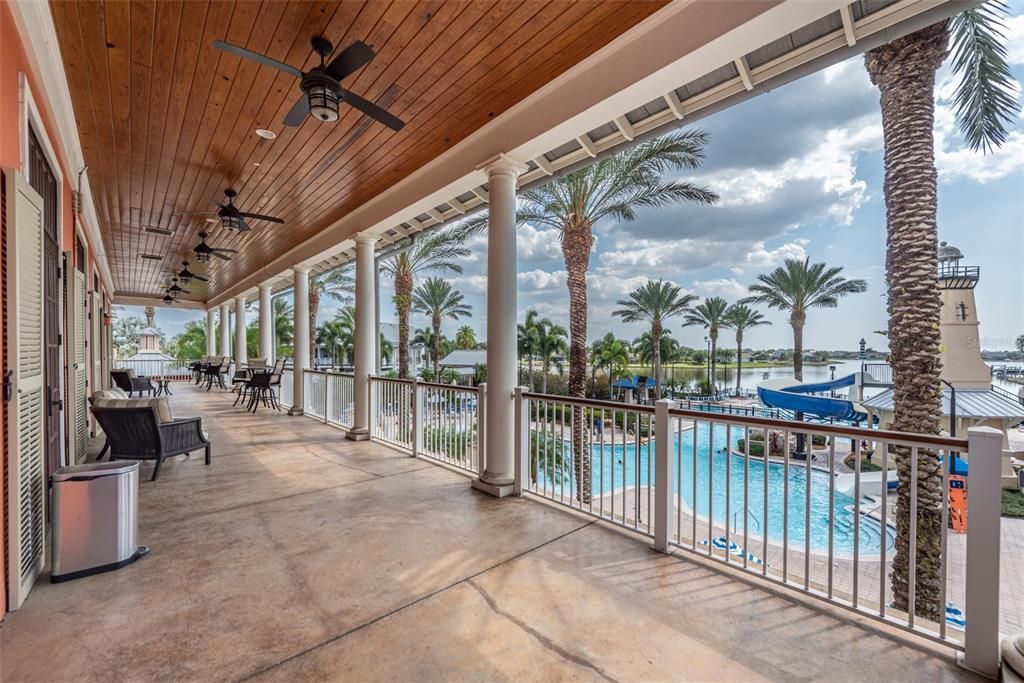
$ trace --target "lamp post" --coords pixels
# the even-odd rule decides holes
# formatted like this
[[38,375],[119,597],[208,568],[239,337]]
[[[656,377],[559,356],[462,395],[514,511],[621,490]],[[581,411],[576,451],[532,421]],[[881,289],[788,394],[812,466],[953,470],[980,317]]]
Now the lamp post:
[[861,363],[861,370],[863,373],[866,357],[866,340],[863,338],[861,338],[859,344],[859,359]]

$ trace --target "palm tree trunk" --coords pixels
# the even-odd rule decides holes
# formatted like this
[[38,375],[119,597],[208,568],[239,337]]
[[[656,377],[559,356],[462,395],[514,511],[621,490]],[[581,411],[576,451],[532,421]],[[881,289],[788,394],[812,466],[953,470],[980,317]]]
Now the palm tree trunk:
[[528,354],[528,382],[531,392],[535,391],[534,372],[534,361],[532,351]]
[[[880,92],[884,142],[885,192],[887,215],[886,279],[888,288],[888,337],[894,386],[894,430],[937,435],[941,430],[940,339],[939,326],[941,303],[937,280],[937,175],[934,163],[934,98],[935,72],[945,59],[948,37],[945,23],[939,23],[870,51],[866,56],[866,68]],[[917,501],[915,610],[919,616],[938,621],[945,607],[940,604],[942,527],[941,522],[942,488],[941,465],[936,453],[920,449],[917,462]],[[909,604],[910,506],[911,460],[908,448],[894,449],[899,482],[896,517],[897,535],[891,583],[896,608],[907,609]]]
[[661,324],[652,324],[651,331],[651,336],[654,355],[653,356],[653,371],[655,382],[655,399],[661,399],[661,353],[660,342],[662,333]]
[[411,304],[412,276],[399,272],[394,279],[395,294],[393,298],[395,303],[399,329],[399,362],[398,373],[400,378],[408,378],[409,374],[409,317]]
[[542,370],[543,374],[542,379],[542,393],[547,394],[548,380],[550,365],[550,360],[548,356],[543,357]]
[[736,395],[740,396],[741,386],[742,354],[743,333],[741,329],[737,329],[736,337],[737,345],[736,376]]
[[440,336],[441,322],[439,317],[435,315],[432,318],[433,340],[433,360],[434,382],[440,382],[439,370],[440,352]]
[[794,377],[797,381],[802,381],[803,359],[803,330],[806,317],[802,314],[794,313],[791,317],[791,326],[793,330],[794,344],[794,355],[793,359]]
[[[568,396],[583,398],[585,394],[587,359],[587,287],[586,278],[593,239],[590,223],[565,225],[562,232],[562,248],[567,274],[567,286],[569,293],[569,365]],[[577,499],[582,504],[590,504],[592,494],[591,468],[584,411],[580,406],[574,406],[572,410],[572,446]]]
[[320,295],[315,286],[309,287],[309,333],[310,355],[312,366],[315,367],[317,358],[316,353],[316,323],[320,299]]
[[712,393],[717,394],[717,330],[712,329],[710,336],[711,342],[711,357],[709,361],[711,369],[711,387]]

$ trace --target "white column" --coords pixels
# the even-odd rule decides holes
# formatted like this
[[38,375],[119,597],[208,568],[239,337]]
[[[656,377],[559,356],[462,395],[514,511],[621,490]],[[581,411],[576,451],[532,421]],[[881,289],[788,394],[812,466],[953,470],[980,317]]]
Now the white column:
[[267,366],[272,366],[274,362],[274,326],[271,297],[272,289],[269,283],[259,285],[259,356],[266,360]]
[[369,377],[375,369],[376,322],[375,297],[374,256],[375,237],[360,234],[356,239],[356,282],[355,327],[354,412],[353,428],[347,433],[349,439],[364,440],[369,438]]
[[309,266],[294,266],[293,270],[294,278],[294,320],[293,387],[291,415],[302,415],[304,408],[304,370],[309,368]]
[[220,337],[219,356],[231,356],[230,327],[230,304],[226,302],[220,305]]
[[234,354],[236,371],[242,367],[247,361],[246,326],[246,316],[245,311],[246,297],[242,295],[234,298],[235,308],[235,347]]
[[206,313],[206,335],[207,347],[206,356],[212,356],[216,355],[216,340],[215,336],[216,326],[216,311],[213,309],[208,309]]
[[526,168],[501,154],[484,166],[490,186],[487,255],[487,364],[488,376],[485,439],[485,469],[473,483],[474,487],[499,497],[513,494],[514,472],[514,395],[517,379],[517,265],[516,242],[516,177]]

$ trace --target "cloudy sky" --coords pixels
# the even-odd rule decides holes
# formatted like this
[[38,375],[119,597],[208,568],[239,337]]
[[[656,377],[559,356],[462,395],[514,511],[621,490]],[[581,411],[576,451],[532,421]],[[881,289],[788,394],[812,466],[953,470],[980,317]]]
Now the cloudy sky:
[[[716,207],[681,206],[640,212],[635,222],[621,224],[610,219],[596,226],[597,244],[591,258],[589,332],[592,339],[611,331],[630,340],[644,331],[641,325],[625,325],[611,316],[616,301],[647,280],[663,278],[701,296],[720,295],[733,302],[757,276],[793,256],[845,267],[845,276],[866,279],[869,292],[844,300],[838,309],[810,313],[804,343],[811,348],[854,349],[862,336],[879,349],[885,340],[871,333],[886,326],[884,273],[885,233],[881,126],[877,90],[871,85],[859,56],[694,124],[711,134],[704,166],[688,179],[713,187],[723,201]],[[1024,119],[1018,119],[1005,146],[988,156],[966,150],[949,107],[953,84],[945,67],[939,74],[936,120],[936,159],[939,172],[939,237],[961,248],[968,262],[983,267],[977,293],[984,349],[1007,349],[1024,329]],[[519,231],[519,315],[531,307],[560,324],[567,324],[567,290],[557,231],[524,226]],[[462,274],[447,276],[472,305],[473,317],[467,321],[484,339],[486,276],[485,237],[471,244],[473,253]],[[755,347],[790,347],[791,334],[783,314],[768,312],[773,325],[749,332],[746,343]],[[1013,4],[1008,36],[1015,78],[1024,82],[1024,1]],[[157,323],[172,335],[197,313],[159,311]],[[704,331],[674,322],[668,326],[681,343],[702,347]],[[389,283],[383,282],[382,320],[394,320]],[[459,323],[446,322],[446,333],[452,335]],[[321,317],[330,317],[335,306],[328,303]],[[426,326],[426,318],[415,318],[413,328]]]

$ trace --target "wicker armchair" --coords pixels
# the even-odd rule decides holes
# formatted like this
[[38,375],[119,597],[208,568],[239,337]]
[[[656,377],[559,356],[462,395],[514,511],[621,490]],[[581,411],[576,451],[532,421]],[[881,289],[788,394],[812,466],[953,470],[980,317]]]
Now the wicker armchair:
[[134,392],[139,392],[140,396],[145,392],[149,392],[151,396],[155,393],[156,388],[152,383],[149,377],[143,376],[137,376],[133,370],[127,369],[116,369],[111,371],[111,377],[117,387],[128,393],[130,398]]
[[200,416],[160,422],[156,406],[134,407],[100,407],[93,405],[90,410],[103,429],[110,449],[110,459],[124,459],[157,460],[150,481],[157,481],[164,458],[188,453],[201,449],[205,450],[205,465],[211,465],[211,443],[204,434]]

